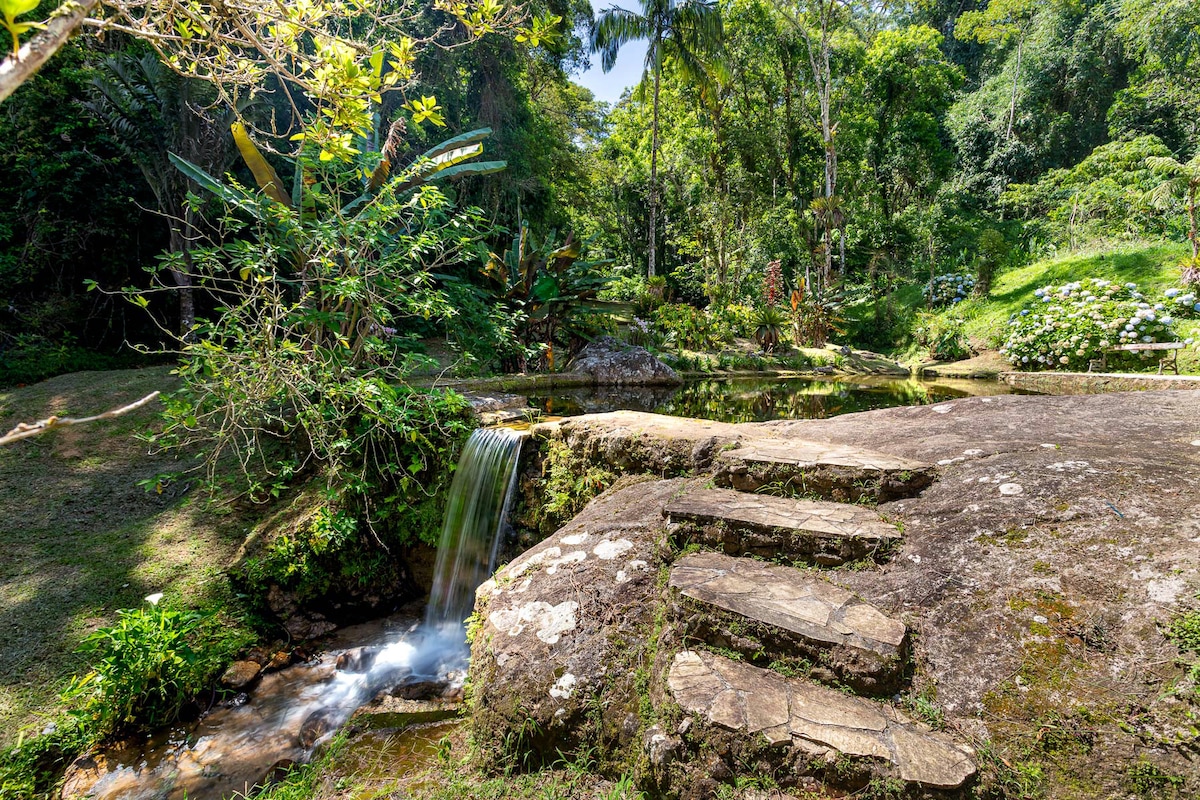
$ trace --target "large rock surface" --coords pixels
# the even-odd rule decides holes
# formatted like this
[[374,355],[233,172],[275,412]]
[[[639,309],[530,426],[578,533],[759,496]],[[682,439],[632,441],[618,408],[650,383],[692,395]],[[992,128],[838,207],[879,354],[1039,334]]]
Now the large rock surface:
[[[1200,770],[1194,763],[1196,701],[1179,662],[1181,654],[1163,633],[1178,614],[1195,608],[1200,589],[1200,394],[1175,391],[1064,397],[1014,396],[967,398],[931,406],[889,409],[828,419],[735,425],[624,413],[593,415],[538,429],[598,462],[662,475],[693,474],[701,483],[750,441],[827,443],[833,453],[850,446],[934,466],[937,479],[917,496],[878,505],[879,514],[902,527],[903,540],[879,569],[825,571],[824,577],[908,625],[912,635],[912,680],[904,702],[943,721],[954,737],[983,744],[996,756],[979,763],[982,784],[996,788],[1042,774],[1034,789],[1050,799],[1136,796],[1132,773],[1178,777],[1177,797],[1200,796]],[[591,707],[608,709],[607,687],[627,686],[625,653],[639,646],[651,611],[638,605],[660,597],[648,581],[618,594],[615,563],[602,574],[538,571],[518,594],[527,574],[492,601],[509,610],[540,601],[554,606],[576,596],[599,598],[586,605],[607,630],[588,627],[589,642],[603,644],[608,670],[585,654],[591,645],[562,638],[552,647],[525,636],[529,649],[503,648],[513,662],[480,689],[487,704],[534,708],[539,721],[557,713],[549,690],[569,673],[578,683],[565,713],[582,713],[579,675],[597,676]],[[562,539],[587,529],[600,536],[606,524],[637,545],[639,553],[653,553],[655,520],[672,489],[656,495],[653,482],[595,502],[577,522],[541,547],[569,553]],[[657,733],[651,759],[664,764],[681,736],[672,726]],[[681,650],[660,640],[660,656]],[[498,632],[493,627],[488,651],[495,651]],[[628,714],[627,696],[613,702]],[[498,680],[518,679],[506,690]],[[495,657],[484,650],[483,666]]]
[[[472,640],[471,684],[474,692],[474,723],[485,749],[516,746],[543,759],[553,759],[560,751],[567,752],[584,737],[628,739],[639,731],[634,676],[652,643],[657,572],[666,535],[663,508],[684,483],[678,480],[637,483],[599,497],[568,525],[500,570],[477,591],[479,623]],[[599,718],[589,718],[597,697],[606,698]],[[492,752],[497,759],[512,757],[512,752]]]
[[675,371],[641,347],[628,345],[606,335],[586,345],[567,366],[569,372],[590,375],[598,385],[676,385],[683,382]]

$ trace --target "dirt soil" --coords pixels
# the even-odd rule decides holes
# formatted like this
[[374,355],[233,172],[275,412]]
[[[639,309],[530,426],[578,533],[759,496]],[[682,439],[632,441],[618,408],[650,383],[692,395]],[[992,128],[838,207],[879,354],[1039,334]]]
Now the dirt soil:
[[[54,705],[66,679],[83,665],[75,650],[84,635],[114,620],[115,610],[139,606],[146,595],[163,591],[165,603],[189,607],[228,591],[223,571],[245,534],[245,523],[227,509],[213,508],[190,480],[158,483],[155,477],[190,466],[172,456],[156,453],[135,436],[156,421],[162,405],[156,402],[123,417],[58,430],[0,448],[0,669],[0,748],[13,740]],[[0,429],[54,415],[84,416],[124,405],[157,390],[170,390],[176,383],[166,367],[153,369],[76,373],[0,394]]]

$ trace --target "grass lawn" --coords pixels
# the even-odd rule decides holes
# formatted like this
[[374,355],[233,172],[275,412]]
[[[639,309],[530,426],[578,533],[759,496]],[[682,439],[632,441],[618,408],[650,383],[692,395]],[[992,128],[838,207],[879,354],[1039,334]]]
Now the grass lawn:
[[[146,595],[161,591],[172,606],[224,605],[230,595],[223,573],[243,539],[247,523],[232,513],[222,513],[184,481],[158,493],[144,490],[138,483],[188,466],[172,456],[154,453],[134,435],[156,421],[159,407],[154,403],[125,416],[57,430],[0,448],[0,684],[0,747],[10,743],[44,713],[53,710],[64,682],[83,665],[74,651],[83,635],[113,621],[115,610],[139,606]],[[170,390],[176,384],[167,367],[150,369],[73,373],[25,388],[0,392],[0,425],[4,430],[54,414],[84,416],[131,402],[157,389]]]
[[[1010,317],[1035,301],[1034,293],[1037,289],[1089,278],[1101,278],[1120,283],[1134,282],[1149,295],[1156,295],[1168,288],[1180,285],[1178,264],[1189,252],[1184,244],[1151,242],[1061,256],[1042,260],[1003,272],[994,281],[990,296],[986,299],[973,297],[953,307],[939,312],[942,316],[957,316],[964,320],[966,333],[976,347],[998,349],[1008,331]],[[896,303],[919,308],[923,303],[921,286],[906,286],[897,291]],[[1180,353],[1178,359],[1181,372],[1200,373],[1200,353],[1193,347]],[[1200,320],[1180,320],[1175,325],[1180,338],[1195,337],[1200,339]],[[914,347],[902,355],[906,361],[919,361],[925,354]]]

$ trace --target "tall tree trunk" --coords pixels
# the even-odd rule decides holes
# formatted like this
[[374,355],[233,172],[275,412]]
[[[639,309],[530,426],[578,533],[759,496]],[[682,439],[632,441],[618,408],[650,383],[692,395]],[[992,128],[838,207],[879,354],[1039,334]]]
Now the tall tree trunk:
[[1006,140],[1011,140],[1015,117],[1015,108],[1019,84],[1021,65],[1023,50],[1023,36],[1018,38],[1017,55],[1013,83],[1010,100],[1010,111],[1007,125],[1006,136]]
[[187,268],[190,264],[190,229],[190,221],[186,221],[191,214],[190,210],[184,210],[185,219],[174,218],[170,220],[171,227],[169,244],[171,251],[179,253],[183,256],[184,270],[171,269],[170,274],[177,289],[179,306],[179,331],[182,342],[190,342],[194,338],[193,329],[195,321],[195,311],[191,277]]
[[823,281],[823,288],[827,289],[831,282],[833,257],[832,236],[835,225],[832,200],[836,189],[836,154],[833,139],[830,107],[831,103],[831,79],[829,64],[829,52],[827,43],[822,41],[822,69],[820,91],[820,104],[822,132],[825,154],[824,196],[826,201],[826,209],[824,218],[825,228],[825,259]]
[[1196,197],[1197,191],[1200,187],[1200,181],[1196,180],[1189,180],[1188,187],[1189,238],[1191,244],[1192,256],[1192,261],[1195,262],[1200,254],[1200,241],[1198,241]]
[[662,30],[658,27],[654,44],[656,55],[654,73],[654,87],[652,133],[652,153],[650,183],[649,238],[648,266],[647,275],[652,278],[656,275],[657,226],[658,195],[657,160],[659,145],[659,125],[660,103]]

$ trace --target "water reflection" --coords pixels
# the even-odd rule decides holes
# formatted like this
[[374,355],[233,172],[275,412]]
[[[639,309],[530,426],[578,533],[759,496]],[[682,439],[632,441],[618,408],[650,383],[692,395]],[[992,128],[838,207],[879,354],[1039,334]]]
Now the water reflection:
[[633,387],[563,390],[552,394],[529,397],[530,405],[547,415],[568,416],[625,409],[730,422],[755,422],[783,419],[814,419],[890,407],[931,404],[969,396],[1013,393],[1010,388],[998,382],[982,381],[931,381],[869,377],[839,377],[827,379],[711,379],[692,382],[680,387]]

